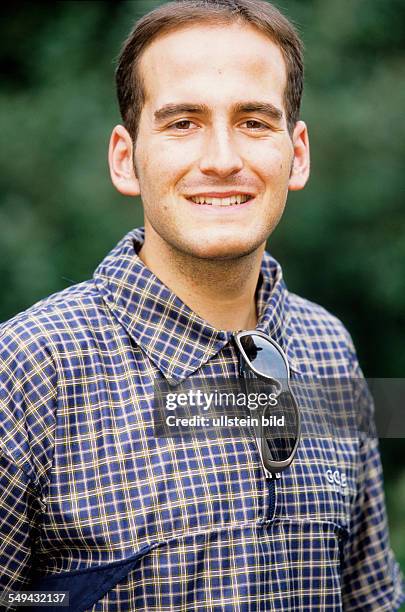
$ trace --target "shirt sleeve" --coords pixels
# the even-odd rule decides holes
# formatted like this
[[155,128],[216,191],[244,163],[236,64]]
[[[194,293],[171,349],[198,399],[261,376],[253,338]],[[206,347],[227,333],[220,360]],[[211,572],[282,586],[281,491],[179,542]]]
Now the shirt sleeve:
[[8,590],[19,591],[29,582],[32,564],[32,552],[35,547],[35,542],[38,536],[38,519],[41,509],[37,493],[28,477],[11,459],[0,452],[0,587],[0,592]]
[[39,522],[43,505],[42,498],[48,483],[48,472],[52,462],[55,419],[54,412],[56,393],[56,372],[50,352],[45,341],[38,336],[39,327],[25,319],[0,326],[0,592],[7,589],[15,591],[21,590],[29,581],[39,530]]
[[383,482],[383,475],[377,435],[374,422],[374,403],[356,358],[353,355],[357,399],[356,404],[360,417],[359,423],[360,455],[359,459],[360,469],[356,502],[351,523],[350,535],[343,549],[342,590],[345,611],[365,610],[378,612],[398,610],[401,604],[405,601],[402,575],[390,546]]

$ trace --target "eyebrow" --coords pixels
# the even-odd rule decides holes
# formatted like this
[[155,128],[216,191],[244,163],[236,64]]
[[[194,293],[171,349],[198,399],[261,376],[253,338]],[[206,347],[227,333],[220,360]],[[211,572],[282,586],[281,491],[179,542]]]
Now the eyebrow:
[[[204,104],[189,104],[181,103],[177,104],[169,103],[154,112],[154,117],[157,122],[161,122],[182,114],[203,114],[210,115],[210,110],[208,106]],[[247,102],[237,103],[232,108],[233,114],[239,114],[256,112],[267,116],[274,120],[279,121],[283,116],[283,111],[271,103],[259,101],[249,101]]]
[[283,115],[283,111],[271,103],[267,102],[255,101],[249,102],[236,104],[233,109],[235,114],[252,113],[258,113],[269,116],[272,119],[278,121],[282,119]]

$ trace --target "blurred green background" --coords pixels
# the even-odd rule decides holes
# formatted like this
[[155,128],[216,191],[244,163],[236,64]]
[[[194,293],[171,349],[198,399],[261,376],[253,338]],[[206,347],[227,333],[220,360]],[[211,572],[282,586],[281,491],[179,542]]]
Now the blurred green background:
[[[283,220],[269,242],[269,249],[283,266],[289,289],[325,306],[346,324],[354,339],[365,375],[372,377],[400,377],[404,375],[405,273],[404,145],[405,141],[405,1],[399,0],[286,0],[276,3],[297,26],[306,46],[306,82],[302,118],[308,123],[311,139],[312,177],[305,191],[291,194]],[[107,164],[107,148],[112,127],[120,122],[114,87],[114,66],[121,44],[136,18],[162,2],[154,1],[77,1],[11,3],[3,7],[0,29],[1,67],[1,135],[0,244],[1,322],[43,297],[89,277],[100,260],[129,229],[142,224],[141,201],[119,195],[111,185]],[[402,440],[381,440],[392,545],[401,564],[405,570],[405,460]]]

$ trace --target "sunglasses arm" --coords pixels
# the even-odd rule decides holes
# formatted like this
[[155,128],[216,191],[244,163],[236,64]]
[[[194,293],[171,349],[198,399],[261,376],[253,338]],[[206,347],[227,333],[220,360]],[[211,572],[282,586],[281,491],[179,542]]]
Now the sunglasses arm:
[[[266,478],[271,480],[274,479],[281,479],[281,473],[272,473],[266,468],[264,463],[263,456],[262,444],[267,442],[260,437],[260,429],[254,426],[253,425],[255,439],[261,462]],[[239,375],[245,380],[249,378],[255,378],[251,371],[245,363],[245,362],[241,357],[239,360]]]

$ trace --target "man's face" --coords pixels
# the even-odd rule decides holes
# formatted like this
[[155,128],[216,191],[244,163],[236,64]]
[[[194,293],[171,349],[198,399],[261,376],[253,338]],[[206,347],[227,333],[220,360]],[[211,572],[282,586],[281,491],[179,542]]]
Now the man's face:
[[261,247],[278,223],[285,205],[294,154],[293,143],[288,132],[283,97],[286,81],[285,63],[279,48],[252,26],[231,24],[225,27],[214,25],[196,25],[160,37],[147,48],[141,60],[140,69],[144,80],[146,100],[142,111],[134,156],[138,182],[144,208],[146,233],[151,232],[168,246],[193,257],[209,259],[230,259],[249,254]]

